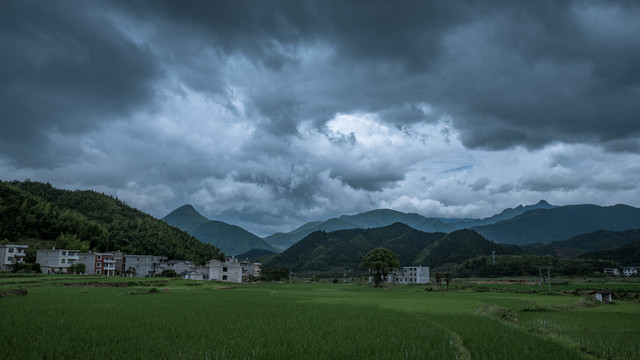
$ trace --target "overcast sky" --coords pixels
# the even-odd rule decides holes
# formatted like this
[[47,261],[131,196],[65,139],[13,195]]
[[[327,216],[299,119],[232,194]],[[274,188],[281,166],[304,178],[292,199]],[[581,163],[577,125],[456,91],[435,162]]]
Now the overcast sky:
[[640,3],[629,1],[154,1],[13,1],[0,2],[0,180],[39,180],[65,189],[91,189],[113,195],[157,218],[188,202],[210,218],[235,224],[262,236],[295,228],[305,222],[382,208],[442,217],[487,217],[506,208],[546,200],[557,205],[585,203],[640,205]]

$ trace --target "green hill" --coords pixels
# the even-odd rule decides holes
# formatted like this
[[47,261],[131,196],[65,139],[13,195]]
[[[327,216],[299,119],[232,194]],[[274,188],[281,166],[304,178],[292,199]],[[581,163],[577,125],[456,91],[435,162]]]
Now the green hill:
[[419,253],[415,261],[416,263],[425,264],[429,264],[433,267],[449,263],[459,264],[470,258],[483,255],[488,255],[495,251],[496,255],[515,254],[526,254],[525,250],[519,246],[500,244],[490,241],[486,239],[476,232],[468,229],[464,229],[443,235],[440,239],[428,246]]
[[572,258],[590,252],[615,249],[630,243],[640,241],[640,228],[635,230],[619,231],[612,231],[602,230],[587,234],[579,235],[567,240],[561,241],[555,241],[547,244],[537,243],[525,245],[524,248],[530,253],[536,255],[551,255],[563,258]]
[[342,230],[328,233],[320,231],[312,233],[280,254],[265,261],[265,266],[280,267],[284,266],[296,271],[326,271],[340,269],[364,270],[361,263],[364,255],[373,248],[384,247],[396,253],[402,266],[419,265],[434,267],[446,263],[461,263],[469,258],[484,254],[490,254],[492,249],[501,254],[524,254],[525,250],[517,246],[497,244],[487,240],[472,230],[459,230],[450,234],[442,233],[428,233],[420,231],[402,223],[396,223],[391,225],[379,228]]
[[581,234],[585,234],[600,230],[620,231],[640,228],[640,209],[625,205],[619,205],[604,207],[593,205],[572,205],[548,209],[535,209],[507,220],[501,221],[495,224],[475,227],[472,228],[488,239],[498,242],[522,245],[533,243],[546,243],[565,240]]
[[205,217],[198,212],[190,205],[184,205],[165,216],[162,220],[187,232],[203,242],[217,246],[224,252],[229,255],[235,255],[246,252],[253,249],[265,249],[275,252],[279,251],[259,237],[237,226],[226,223],[221,221],[211,220]]
[[604,250],[587,253],[578,257],[582,259],[603,259],[615,261],[624,266],[636,265],[640,265],[640,241],[636,241],[628,244],[616,249]]
[[[3,230],[3,234],[11,234],[11,239],[4,235],[10,242],[28,238],[48,241],[52,241],[62,232],[70,233],[91,242],[91,249],[98,251],[120,251],[131,254],[165,255],[172,259],[189,260],[201,263],[216,258],[224,257],[217,247],[203,243],[186,233],[132,207],[117,199],[90,190],[74,191],[56,189],[49,184],[29,181],[21,182],[1,183],[3,191],[13,193],[12,198],[2,196],[2,205],[5,210],[2,222],[6,228],[8,223],[14,222],[22,227],[12,227],[7,231]],[[76,223],[78,231],[73,231],[68,228],[60,228],[60,216],[64,219],[70,218],[76,220],[64,220],[71,224]],[[86,219],[88,225],[95,233],[84,233],[82,224]],[[23,211],[23,205],[33,210]],[[22,210],[16,211],[18,205]],[[47,226],[53,223],[58,225]]]

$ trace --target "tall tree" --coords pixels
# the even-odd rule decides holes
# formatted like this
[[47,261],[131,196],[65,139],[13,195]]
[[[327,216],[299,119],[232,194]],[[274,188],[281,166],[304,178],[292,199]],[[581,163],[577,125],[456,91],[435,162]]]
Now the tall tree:
[[400,266],[397,254],[385,248],[379,247],[368,252],[363,258],[363,263],[364,267],[370,269],[373,275],[374,285],[377,287],[386,279],[390,272],[400,267]]

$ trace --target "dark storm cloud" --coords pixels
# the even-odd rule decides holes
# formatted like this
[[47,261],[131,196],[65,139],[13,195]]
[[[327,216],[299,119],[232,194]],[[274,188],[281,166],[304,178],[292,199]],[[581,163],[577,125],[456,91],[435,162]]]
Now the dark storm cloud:
[[[65,156],[49,156],[50,152],[55,150],[51,136],[56,134],[81,133],[100,125],[101,121],[127,116],[149,102],[153,97],[154,91],[151,82],[158,71],[148,50],[133,43],[124,35],[115,30],[111,23],[101,16],[96,3],[80,2],[47,2],[16,1],[3,3],[0,13],[0,45],[2,52],[0,59],[0,106],[2,110],[2,131],[0,135],[0,151],[22,165],[33,166],[52,166],[65,161]],[[78,154],[68,154],[71,159]]]
[[[299,72],[301,77],[316,69],[298,69],[296,50],[319,43],[328,44],[335,53],[325,84],[318,84],[309,93],[281,92],[271,85],[255,84],[258,90],[250,95],[256,110],[270,121],[264,123],[270,132],[295,133],[297,119],[301,117],[327,121],[334,113],[354,111],[377,112],[386,122],[400,124],[433,120],[416,110],[422,101],[436,106],[440,113],[451,115],[465,145],[471,148],[502,149],[520,145],[535,149],[554,141],[581,142],[606,142],[637,137],[640,133],[640,102],[636,101],[640,85],[640,47],[636,46],[640,10],[637,4],[626,2],[447,2],[410,1],[394,3],[385,1],[283,2],[191,2],[187,5],[172,1],[152,2],[125,5],[144,21],[169,24],[168,29],[180,32],[225,56],[240,55],[272,71]],[[342,69],[352,69],[346,78],[337,79],[336,75],[345,75]],[[285,88],[296,84],[283,79]]]

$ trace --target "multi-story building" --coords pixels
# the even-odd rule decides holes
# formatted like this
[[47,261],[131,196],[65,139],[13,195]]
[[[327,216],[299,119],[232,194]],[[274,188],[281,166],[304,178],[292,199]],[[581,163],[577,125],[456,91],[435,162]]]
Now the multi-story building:
[[252,278],[260,276],[261,272],[260,265],[261,267],[261,263],[253,263],[248,260],[249,259],[244,259],[246,260],[240,262],[242,269],[242,277],[243,281],[247,281]]
[[95,253],[92,252],[88,253],[80,253],[78,262],[86,265],[85,273],[88,274],[111,275],[116,275],[116,260],[113,259],[114,255],[111,253]]
[[[387,276],[386,281],[387,283],[410,284],[422,284],[429,283],[429,267],[415,266],[410,267],[403,267],[393,272]],[[369,282],[373,282],[373,277],[369,275]]]
[[36,261],[41,267],[42,273],[48,274],[63,273],[67,273],[69,266],[79,261],[79,254],[77,250],[55,249],[49,250],[37,250]]
[[124,255],[124,271],[120,274],[138,277],[154,276],[160,273],[162,268],[161,264],[167,260],[167,258],[163,256],[145,255]]
[[28,247],[28,245],[16,245],[9,244],[5,245],[0,245],[0,270],[10,271],[13,263],[20,263],[24,262],[24,258],[26,255],[26,250]]
[[209,279],[212,280],[225,281],[237,283],[241,283],[243,270],[241,265],[236,258],[232,257],[230,258],[226,258],[226,261],[222,261],[215,259],[207,262],[205,266],[209,268]]

